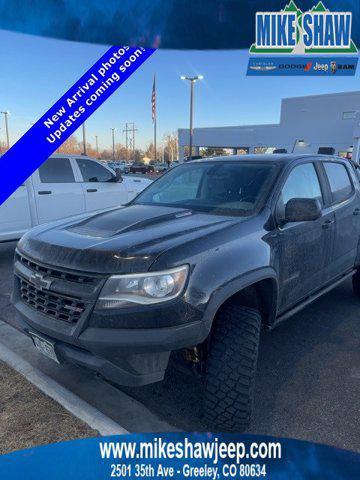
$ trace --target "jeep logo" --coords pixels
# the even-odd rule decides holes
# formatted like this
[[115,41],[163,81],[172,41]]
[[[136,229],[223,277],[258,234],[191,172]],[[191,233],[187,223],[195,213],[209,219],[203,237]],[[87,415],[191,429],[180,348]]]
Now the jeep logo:
[[314,69],[316,71],[322,71],[327,72],[329,69],[329,65],[325,63],[323,64],[316,62],[316,66],[315,64]]
[[38,289],[42,291],[42,290],[46,289],[47,290],[49,289],[52,283],[52,280],[47,279],[42,275],[38,273],[34,273],[36,274],[32,274],[29,278],[29,281]]

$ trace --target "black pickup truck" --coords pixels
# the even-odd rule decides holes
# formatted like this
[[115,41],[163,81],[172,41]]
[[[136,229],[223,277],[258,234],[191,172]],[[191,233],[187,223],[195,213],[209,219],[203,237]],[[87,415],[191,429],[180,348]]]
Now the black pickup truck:
[[204,376],[204,417],[214,429],[237,431],[246,428],[250,420],[261,328],[272,328],[352,275],[355,293],[360,294],[359,272],[360,190],[357,168],[351,161],[329,156],[270,155],[249,155],[192,161],[174,168],[153,183],[126,206],[90,216],[40,226],[27,233],[18,243],[15,259],[15,285],[13,297],[19,328],[32,338],[38,349],[59,363],[68,362],[87,367],[116,383],[129,386],[138,386],[162,380],[172,351],[183,351],[186,359],[194,364]]

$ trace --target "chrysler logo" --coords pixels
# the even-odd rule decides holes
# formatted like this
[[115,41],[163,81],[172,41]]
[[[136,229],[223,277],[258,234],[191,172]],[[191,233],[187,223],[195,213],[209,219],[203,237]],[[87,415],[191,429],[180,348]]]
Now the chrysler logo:
[[52,284],[52,280],[47,279],[42,275],[38,273],[35,273],[30,276],[29,280],[37,289],[41,290],[45,289],[48,290]]

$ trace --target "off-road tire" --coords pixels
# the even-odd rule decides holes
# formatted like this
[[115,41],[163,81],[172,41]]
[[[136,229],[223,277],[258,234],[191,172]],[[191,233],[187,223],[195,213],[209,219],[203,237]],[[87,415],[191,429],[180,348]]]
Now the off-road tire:
[[360,299],[360,272],[358,269],[357,271],[352,277],[352,282],[353,290],[356,296],[358,296]]
[[255,380],[261,324],[261,316],[259,311],[248,307],[230,305],[223,308],[219,313],[215,321],[214,328],[210,341],[205,382],[204,403],[204,419],[211,430],[216,431],[241,432],[248,427],[251,419],[253,400],[253,392]]

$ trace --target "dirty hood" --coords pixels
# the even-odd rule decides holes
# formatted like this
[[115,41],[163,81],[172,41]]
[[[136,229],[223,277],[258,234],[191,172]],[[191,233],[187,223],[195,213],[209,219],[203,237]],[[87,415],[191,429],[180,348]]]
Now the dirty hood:
[[35,228],[22,237],[18,245],[18,250],[29,257],[42,263],[55,266],[87,272],[100,273],[129,273],[147,271],[156,258],[162,253],[190,241],[209,235],[235,223],[238,219],[233,217],[213,215],[197,212],[182,208],[144,205],[133,205],[101,213],[80,219],[43,225]]

